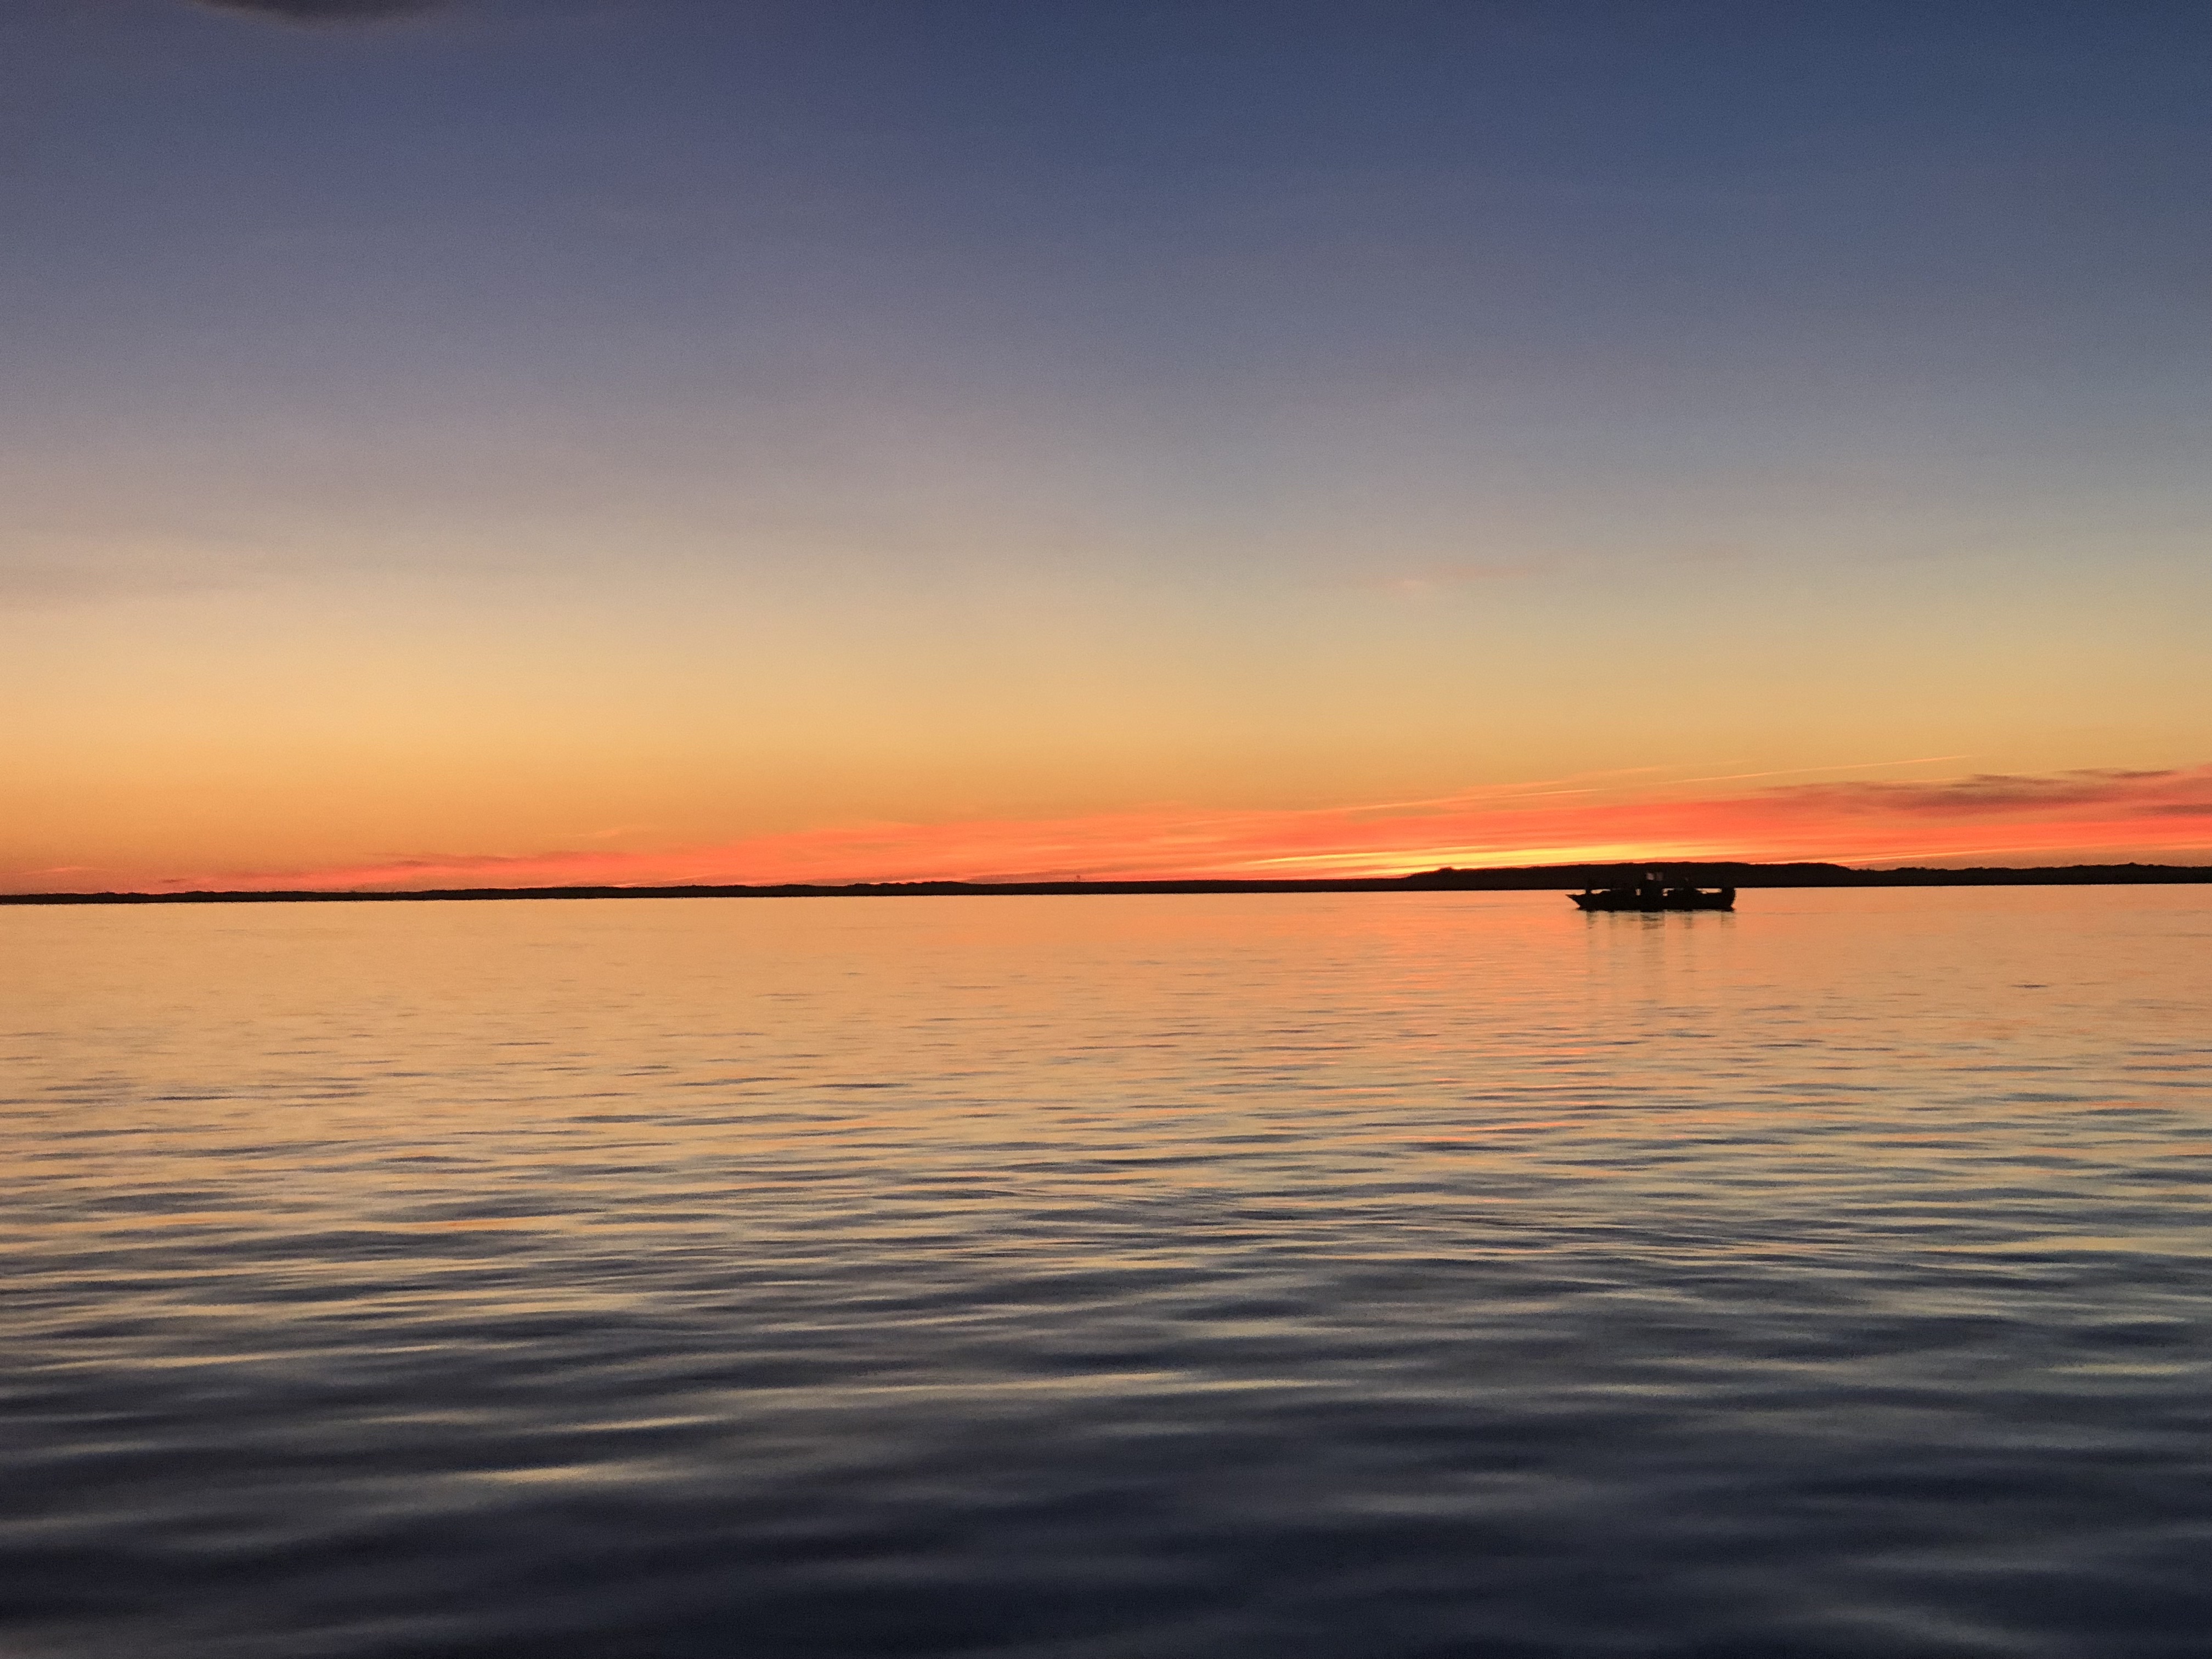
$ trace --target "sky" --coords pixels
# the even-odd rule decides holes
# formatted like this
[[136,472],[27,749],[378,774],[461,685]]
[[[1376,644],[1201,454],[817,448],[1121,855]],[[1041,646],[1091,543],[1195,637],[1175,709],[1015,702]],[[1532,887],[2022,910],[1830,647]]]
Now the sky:
[[2212,14],[2199,4],[1504,0],[9,0],[0,29],[0,891],[1358,872],[1597,859],[1817,858],[1864,864],[2212,860],[2212,558],[2208,558]]

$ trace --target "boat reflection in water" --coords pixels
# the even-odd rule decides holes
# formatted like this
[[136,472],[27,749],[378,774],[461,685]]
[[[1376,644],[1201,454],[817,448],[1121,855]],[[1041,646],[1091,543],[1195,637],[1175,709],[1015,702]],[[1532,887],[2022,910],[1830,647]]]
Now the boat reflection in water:
[[1685,884],[1669,886],[1661,872],[1645,872],[1630,884],[1569,895],[1583,911],[1673,911],[1710,910],[1733,911],[1736,890],[1732,887],[1707,890]]

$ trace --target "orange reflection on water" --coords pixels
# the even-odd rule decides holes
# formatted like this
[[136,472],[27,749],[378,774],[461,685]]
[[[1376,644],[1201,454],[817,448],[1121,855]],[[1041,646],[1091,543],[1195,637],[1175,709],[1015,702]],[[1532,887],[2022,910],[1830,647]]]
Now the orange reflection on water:
[[[1580,916],[1553,894],[781,902],[696,901],[8,913],[10,1009],[65,1066],[29,1079],[39,1104],[13,1133],[81,1135],[68,1163],[107,1198],[134,1194],[112,1226],[351,1225],[491,1231],[745,1222],[731,1188],[809,1182],[931,1194],[931,1206],[986,1213],[1007,1193],[1136,1187],[1155,1194],[1296,1188],[1285,1171],[1366,1158],[1408,1179],[1442,1159],[1596,1160],[1612,1170],[1650,1143],[1727,1125],[1859,1110],[1853,1091],[1917,1075],[1931,1092],[1852,1131],[1853,1156],[1879,1163],[1943,1134],[1938,1103],[1982,1071],[2023,1077],[2129,1023],[2171,1044],[2204,988],[2150,974],[2139,939],[2204,908],[2194,891],[2060,890],[1750,894],[1737,916]],[[2007,1109],[2047,1135],[2051,1115],[2028,1098]],[[2050,953],[2063,936],[2069,959],[2055,988]]]

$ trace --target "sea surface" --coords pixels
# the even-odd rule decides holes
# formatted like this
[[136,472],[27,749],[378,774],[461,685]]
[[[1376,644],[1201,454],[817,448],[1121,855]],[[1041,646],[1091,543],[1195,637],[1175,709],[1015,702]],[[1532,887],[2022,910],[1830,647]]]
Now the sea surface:
[[2212,1650],[2212,890],[2201,888],[1745,893],[1737,915],[1583,916],[1554,894],[649,901],[0,909],[0,1653],[10,1659],[843,1659],[954,1655],[1010,1659],[2201,1659]]

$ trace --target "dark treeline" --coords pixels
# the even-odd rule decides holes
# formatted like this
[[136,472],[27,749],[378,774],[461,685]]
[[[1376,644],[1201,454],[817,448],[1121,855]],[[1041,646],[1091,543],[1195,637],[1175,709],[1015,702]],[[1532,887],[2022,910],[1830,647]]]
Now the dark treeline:
[[1566,890],[1619,885],[1656,870],[1669,884],[1706,887],[1776,888],[2172,884],[2212,883],[2212,866],[2124,864],[2013,868],[2008,867],[1856,869],[1827,863],[1662,862],[1584,864],[1469,870],[1448,867],[1399,877],[1257,880],[1218,879],[1003,882],[927,881],[884,883],[479,888],[394,891],[251,891],[113,892],[0,895],[0,904],[135,904],[138,903],[402,902],[544,899],[1231,894],[1330,892]]

